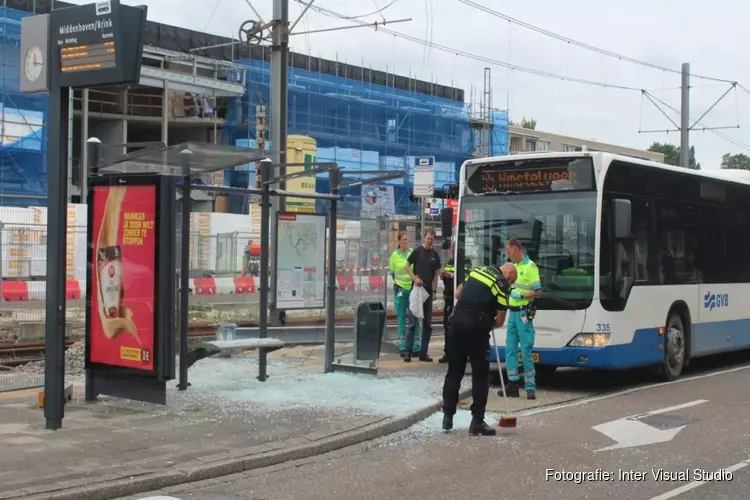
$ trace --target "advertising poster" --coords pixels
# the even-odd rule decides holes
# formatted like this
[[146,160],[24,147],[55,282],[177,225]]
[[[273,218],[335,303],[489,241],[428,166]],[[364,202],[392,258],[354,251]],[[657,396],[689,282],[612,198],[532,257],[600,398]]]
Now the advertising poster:
[[277,305],[279,309],[299,309],[324,308],[326,284],[325,273],[326,217],[316,214],[278,213],[278,246],[276,263],[278,280]]
[[115,186],[94,186],[92,201],[92,253],[90,319],[90,362],[107,365],[149,371],[154,371],[155,322],[156,212],[156,186]]

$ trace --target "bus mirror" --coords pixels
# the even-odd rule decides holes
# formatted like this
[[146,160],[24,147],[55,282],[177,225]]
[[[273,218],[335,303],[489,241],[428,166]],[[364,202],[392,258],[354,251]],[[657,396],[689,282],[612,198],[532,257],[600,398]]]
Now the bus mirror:
[[452,236],[453,222],[453,208],[443,208],[441,211],[441,223],[442,235],[445,240],[449,240]]
[[622,199],[614,199],[613,204],[614,220],[615,238],[619,240],[629,238],[632,236],[631,225],[631,204],[630,200]]

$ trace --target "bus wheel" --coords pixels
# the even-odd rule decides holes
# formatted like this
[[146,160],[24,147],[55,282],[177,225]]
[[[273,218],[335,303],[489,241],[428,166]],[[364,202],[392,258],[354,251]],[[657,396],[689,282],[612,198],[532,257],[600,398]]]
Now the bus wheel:
[[672,381],[677,379],[681,374],[685,362],[686,346],[686,332],[682,318],[677,312],[672,312],[668,319],[665,331],[665,357],[660,374],[662,379],[666,381]]

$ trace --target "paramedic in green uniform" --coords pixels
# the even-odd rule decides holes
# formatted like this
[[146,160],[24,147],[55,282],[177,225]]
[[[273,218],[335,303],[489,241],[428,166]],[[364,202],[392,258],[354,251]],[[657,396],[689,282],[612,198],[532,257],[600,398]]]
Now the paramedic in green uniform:
[[535,369],[532,356],[535,338],[535,330],[533,324],[535,309],[532,303],[534,298],[541,294],[541,287],[538,269],[535,263],[526,256],[519,241],[512,238],[506,242],[506,251],[511,261],[515,264],[517,272],[517,279],[512,287],[509,300],[506,345],[506,366],[509,382],[506,392],[509,397],[519,397],[519,384],[520,380],[518,362],[519,343],[522,355],[524,374],[524,384],[528,400],[535,400]]
[[[401,357],[404,357],[406,346],[406,317],[409,306],[409,300],[410,294],[413,284],[412,279],[405,269],[408,256],[412,253],[412,249],[408,247],[408,237],[406,231],[399,233],[399,246],[391,255],[389,261],[389,266],[394,284],[394,306],[397,314],[399,347]],[[419,342],[415,339],[414,353],[418,353],[420,348]]]

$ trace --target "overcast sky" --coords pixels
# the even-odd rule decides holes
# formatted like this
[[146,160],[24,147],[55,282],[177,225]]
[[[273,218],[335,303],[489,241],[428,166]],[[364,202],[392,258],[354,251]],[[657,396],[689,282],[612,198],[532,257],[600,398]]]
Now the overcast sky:
[[[568,0],[539,0],[533,3],[474,0],[507,15],[567,37],[626,56],[679,70],[682,62],[690,62],[692,73],[741,82],[750,90],[750,74],[745,48],[750,46],[750,34],[745,21],[750,9],[740,0],[723,0],[719,10],[716,3],[702,0]],[[408,23],[394,24],[389,29],[473,54],[563,76],[647,90],[679,110],[680,101],[680,75],[628,63],[565,43],[481,12],[456,0],[397,0],[381,13],[359,19],[376,21],[412,18]],[[645,149],[654,141],[679,143],[679,133],[638,133],[643,130],[675,128],[638,90],[623,90],[586,85],[532,75],[492,65],[493,107],[510,110],[511,119],[536,118],[539,130]],[[368,27],[349,30],[291,37],[293,51],[359,64],[389,71],[464,88],[469,102],[472,86],[481,94],[485,63],[377,32]],[[129,5],[148,4],[150,20],[231,37],[243,21],[256,18],[245,0],[122,0]],[[718,131],[741,144],[734,144],[710,132],[692,132],[690,141],[703,168],[718,168],[723,153],[750,153],[750,93],[738,89],[729,93],[702,121],[707,126],[741,128]],[[730,85],[692,78],[691,118],[699,118]],[[366,15],[386,6],[394,0],[316,0],[315,5],[350,16]],[[350,25],[349,21],[331,18],[309,10],[295,32]],[[266,22],[271,18],[272,0],[250,0]],[[289,0],[292,21],[304,8],[296,0]],[[679,124],[678,116],[670,111],[670,116]],[[87,3],[91,0],[73,0],[77,3]]]

